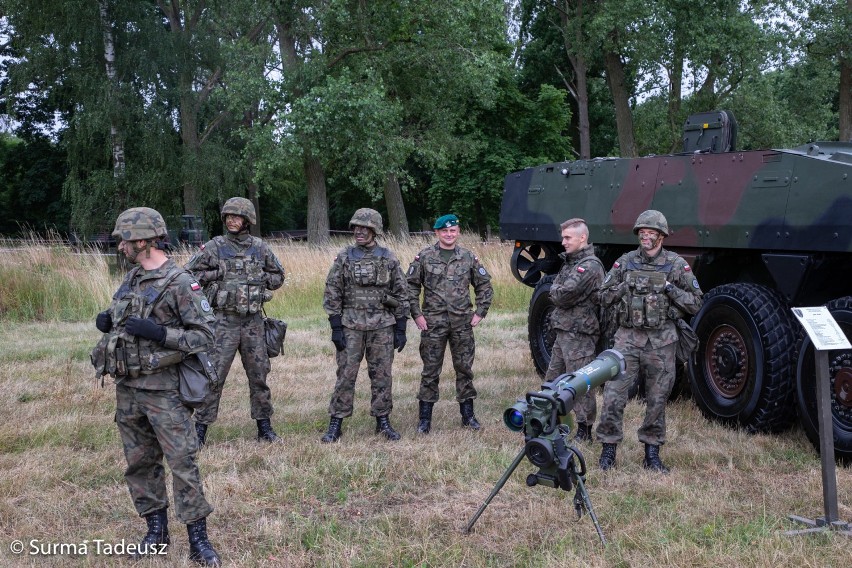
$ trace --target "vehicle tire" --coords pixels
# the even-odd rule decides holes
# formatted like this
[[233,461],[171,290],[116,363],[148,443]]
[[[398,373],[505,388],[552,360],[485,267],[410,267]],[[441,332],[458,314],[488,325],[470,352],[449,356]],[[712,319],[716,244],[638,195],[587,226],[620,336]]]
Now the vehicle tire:
[[[833,350],[828,352],[832,422],[835,460],[847,463],[852,462],[852,350]],[[808,336],[804,335],[799,346],[796,368],[796,390],[799,419],[808,438],[818,452],[820,447],[816,383],[816,370],[813,344]],[[852,297],[842,297],[829,302],[826,306],[848,339],[852,339]]]
[[775,292],[764,286],[754,284],[738,283],[718,286],[704,296],[704,304],[692,322],[699,339],[699,347],[689,365],[690,388],[695,402],[705,416],[729,425],[740,425],[750,432],[777,432],[788,428],[793,422],[795,415],[791,357],[795,341],[788,309]]
[[550,298],[550,289],[555,276],[549,275],[541,279],[536,286],[530,301],[528,316],[528,334],[531,355],[537,371],[543,378],[551,361],[552,349],[556,334],[555,329],[551,326],[550,317],[555,307]]

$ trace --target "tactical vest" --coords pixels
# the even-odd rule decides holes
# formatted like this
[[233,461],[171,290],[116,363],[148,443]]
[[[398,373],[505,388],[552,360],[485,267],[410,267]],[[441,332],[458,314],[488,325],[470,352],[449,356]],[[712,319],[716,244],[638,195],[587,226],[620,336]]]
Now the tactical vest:
[[112,330],[102,338],[92,354],[92,360],[99,375],[109,374],[114,377],[120,379],[125,377],[136,378],[140,376],[161,372],[164,368],[181,362],[185,354],[181,351],[164,347],[158,342],[126,333],[125,328],[128,317],[135,316],[144,319],[149,317],[162,294],[169,284],[184,271],[176,267],[164,277],[155,281],[142,292],[132,291],[130,284],[141,269],[137,267],[129,274],[113,297],[114,302],[111,313],[113,325]]
[[343,308],[362,308],[375,307],[389,302],[386,292],[391,280],[391,271],[389,265],[390,255],[388,250],[380,246],[376,246],[368,253],[359,247],[348,247],[346,267],[353,285],[344,288]]
[[623,274],[624,281],[627,285],[627,291],[620,304],[618,315],[619,325],[630,328],[647,329],[656,329],[662,327],[671,315],[669,312],[672,307],[668,296],[664,291],[667,281],[668,274],[673,270],[676,255],[666,252],[665,264],[661,266],[644,264],[639,261],[639,254],[636,250],[627,256]]
[[273,295],[265,288],[263,264],[261,257],[261,241],[253,236],[251,245],[246,250],[240,250],[222,236],[218,236],[213,239],[217,246],[220,267],[224,267],[224,274],[223,278],[208,285],[205,292],[212,306],[217,309],[236,313],[240,315],[254,314],[260,311],[264,302],[270,300]]

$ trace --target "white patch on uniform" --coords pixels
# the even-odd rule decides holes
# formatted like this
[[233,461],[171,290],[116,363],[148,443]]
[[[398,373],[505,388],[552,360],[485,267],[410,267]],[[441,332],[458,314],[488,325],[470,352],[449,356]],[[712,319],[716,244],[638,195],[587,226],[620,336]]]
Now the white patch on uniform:
[[480,267],[478,270],[478,271],[482,276],[486,276],[487,274],[486,269],[485,271],[484,267]]
[[699,285],[696,279],[693,279],[693,280],[692,284],[695,289],[699,289]]
[[204,312],[208,312],[211,311],[211,307],[207,299],[206,298],[202,298],[200,304],[201,307]]
[[411,265],[408,272],[410,274],[408,275],[414,274],[415,270],[415,269],[414,265]]
[[605,277],[604,283],[608,283],[611,279],[612,278],[612,274],[610,273],[611,274],[607,274],[606,279]]

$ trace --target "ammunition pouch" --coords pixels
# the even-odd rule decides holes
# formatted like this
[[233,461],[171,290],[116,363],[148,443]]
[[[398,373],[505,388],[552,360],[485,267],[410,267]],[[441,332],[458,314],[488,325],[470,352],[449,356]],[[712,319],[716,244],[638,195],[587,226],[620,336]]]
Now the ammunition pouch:
[[671,303],[664,291],[666,284],[666,274],[661,272],[630,271],[625,273],[625,282],[627,286],[627,292],[620,301],[618,311],[619,324],[624,327],[643,329],[655,329],[661,327],[669,317]]
[[256,249],[254,244],[245,251],[237,251],[221,237],[215,237],[215,241],[219,247],[220,265],[219,273],[223,275],[222,280],[208,283],[205,293],[212,307],[220,310],[237,313],[242,316],[259,312],[262,308],[263,302],[271,300],[271,292],[266,289],[264,272],[261,260],[255,257]]
[[353,286],[347,286],[344,295],[344,306],[350,308],[366,308],[381,305],[388,309],[393,309],[399,305],[397,300],[389,296],[386,291],[391,279],[391,273],[388,263],[388,259],[382,252],[377,250],[375,255],[362,255],[360,250],[350,250],[347,261],[347,266]]

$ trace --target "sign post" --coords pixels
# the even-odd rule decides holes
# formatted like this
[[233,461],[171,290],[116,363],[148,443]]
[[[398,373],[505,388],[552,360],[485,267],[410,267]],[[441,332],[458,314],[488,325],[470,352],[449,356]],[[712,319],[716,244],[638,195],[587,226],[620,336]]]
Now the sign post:
[[828,362],[828,350],[852,349],[851,345],[842,330],[826,307],[813,307],[793,308],[793,313],[802,325],[814,346],[816,377],[817,401],[824,508],[824,517],[811,519],[795,515],[788,516],[791,520],[811,527],[806,529],[785,531],[786,535],[794,535],[828,531],[835,531],[846,536],[852,536],[852,529],[848,523],[838,519],[837,491],[830,389],[830,378]]

